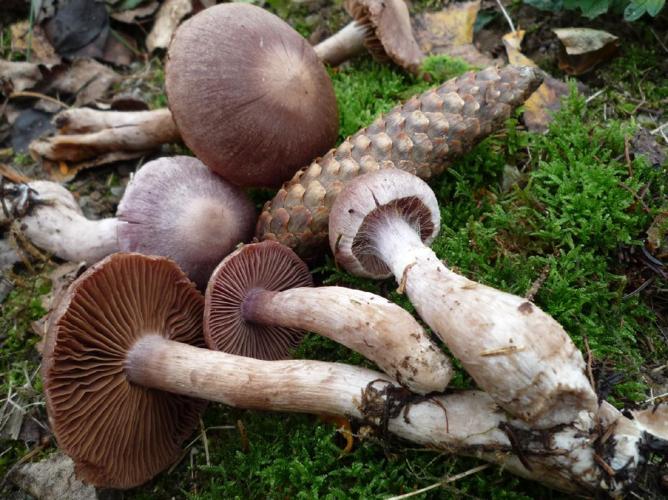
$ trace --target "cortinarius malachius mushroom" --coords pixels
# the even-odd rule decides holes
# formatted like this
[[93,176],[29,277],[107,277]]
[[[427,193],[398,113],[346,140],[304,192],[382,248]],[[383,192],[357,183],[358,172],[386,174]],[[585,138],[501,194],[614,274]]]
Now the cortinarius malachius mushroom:
[[203,290],[213,269],[237,244],[248,240],[252,234],[255,217],[255,210],[252,203],[241,190],[211,172],[196,158],[184,156],[159,158],[146,164],[134,175],[120,203],[116,217],[99,220],[88,220],[69,191],[56,183],[45,181],[29,182],[30,196],[34,205],[18,215],[22,231],[35,245],[65,260],[85,262],[91,264],[116,251],[137,251],[145,254],[167,256],[175,260]]
[[213,273],[206,291],[204,330],[208,345],[215,346],[222,351],[261,359],[280,359],[288,356],[290,348],[295,346],[305,331],[311,331],[329,338],[358,352],[377,364],[381,369],[414,392],[422,394],[445,391],[451,377],[451,367],[446,357],[431,341],[422,328],[411,315],[400,307],[375,294],[342,287],[324,287],[312,288],[311,276],[306,266],[292,250],[278,243],[267,241],[243,246],[225,258]]
[[338,116],[333,86],[322,63],[306,40],[278,17],[258,7],[241,3],[226,3],[205,9],[182,24],[176,32],[168,50],[166,73],[166,89],[170,111],[185,143],[208,167],[231,182],[243,186],[276,186],[291,176],[301,166],[324,152],[334,144],[338,129]]
[[580,411],[596,411],[597,397],[586,375],[583,357],[560,324],[528,300],[472,281],[448,269],[428,246],[438,233],[440,226],[440,214],[435,195],[424,181],[404,171],[390,168],[358,177],[345,187],[334,202],[330,216],[329,235],[331,248],[338,263],[352,274],[374,278],[384,278],[394,275],[422,318],[444,342],[481,388],[491,395],[503,408],[537,428],[545,428],[573,421]]
[[413,35],[408,8],[404,0],[346,0],[344,4],[345,10],[355,19],[334,35],[315,46],[314,50],[323,62],[336,66],[367,48],[376,60],[384,62],[390,60],[413,73],[417,73],[424,57]]
[[[470,455],[498,463],[511,472],[568,492],[594,494],[600,491],[618,496],[631,486],[646,464],[649,449],[668,449],[666,441],[604,402],[596,414],[581,412],[576,421],[536,433],[522,421],[510,419],[487,394],[477,391],[463,391],[448,395],[419,398],[410,405],[410,412],[387,413],[388,404],[397,404],[396,394],[407,397],[406,391],[386,375],[360,367],[306,360],[263,361],[200,348],[203,298],[171,260],[137,254],[113,254],[88,270],[71,285],[51,318],[44,351],[43,376],[49,417],[58,443],[73,459],[79,477],[100,487],[130,488],[146,481],[178,459],[182,442],[195,428],[205,399],[249,409],[304,412],[358,419],[366,423],[383,426],[401,438],[452,453]],[[512,436],[522,435],[521,450]]]

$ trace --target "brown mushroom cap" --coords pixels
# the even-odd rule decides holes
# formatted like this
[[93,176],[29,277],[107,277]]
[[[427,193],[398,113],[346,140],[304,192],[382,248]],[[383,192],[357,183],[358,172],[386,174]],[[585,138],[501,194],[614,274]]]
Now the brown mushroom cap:
[[424,243],[428,246],[437,235],[440,228],[440,213],[435,195],[425,182],[412,174],[395,168],[386,168],[378,171],[362,175],[349,182],[338,195],[331,209],[329,221],[329,237],[331,249],[338,263],[353,274],[373,278],[385,278],[391,275],[390,269],[375,252],[373,239],[377,229],[389,217],[397,215],[405,220],[416,229]]
[[255,209],[252,203],[242,191],[213,173],[196,158],[185,156],[159,158],[144,165],[132,179],[119,205],[117,214],[120,221],[118,228],[119,249],[123,251],[165,256],[173,259],[190,278],[203,290],[214,268],[240,242],[250,240],[255,224]]
[[346,10],[358,23],[369,26],[368,35],[365,40],[365,46],[377,60],[383,61],[391,60],[400,66],[413,72],[417,72],[424,58],[423,54],[413,35],[408,9],[404,0],[347,0],[344,4]]
[[238,249],[223,260],[213,273],[205,294],[204,335],[209,348],[239,355],[267,360],[284,359],[288,357],[291,349],[297,346],[304,334],[303,330],[276,326],[268,326],[250,322],[244,319],[243,306],[247,299],[252,300],[252,294],[255,290],[268,291],[283,291],[291,288],[313,286],[312,278],[307,266],[292,250],[276,242],[266,241],[261,243],[245,245]]
[[124,369],[126,354],[139,338],[148,334],[157,334],[172,340],[205,348],[202,332],[203,298],[174,262],[161,257],[149,257],[137,254],[113,254],[87,270],[66,291],[52,317],[46,339],[42,367],[47,407],[52,428],[60,447],[74,460],[77,474],[83,480],[99,487],[128,488],[142,484],[178,459],[183,441],[192,433],[205,406],[203,401],[142,387],[128,381]]
[[332,147],[337,137],[338,123],[336,101],[331,81],[324,67],[307,41],[280,18],[258,7],[239,3],[225,3],[203,10],[180,26],[169,47],[166,71],[166,91],[175,122],[186,144],[208,167],[231,182],[243,186],[276,186],[291,177],[295,171]]

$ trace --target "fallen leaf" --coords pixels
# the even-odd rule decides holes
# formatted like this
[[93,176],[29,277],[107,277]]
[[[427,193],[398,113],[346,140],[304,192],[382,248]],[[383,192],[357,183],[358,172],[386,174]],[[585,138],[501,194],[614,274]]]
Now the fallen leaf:
[[121,76],[109,67],[92,59],[77,59],[69,65],[62,65],[54,68],[54,72],[47,87],[46,91],[55,91],[76,96],[74,105],[81,106],[91,103],[102,98],[111,86],[121,81]]
[[481,53],[473,44],[474,25],[481,4],[480,0],[451,4],[446,8],[437,12],[425,12],[412,17],[412,21],[414,34],[420,48],[425,54],[444,54],[454,57],[460,57],[475,66],[485,67],[495,63],[493,59]]
[[115,11],[110,14],[113,19],[128,24],[138,24],[140,20],[145,19],[153,15],[157,10],[160,4],[157,0],[153,0],[145,5],[141,5],[135,8],[126,10]]
[[554,114],[560,109],[561,103],[561,98],[568,95],[570,91],[569,86],[564,82],[556,79],[549,75],[545,75],[543,83],[539,87],[527,100],[524,105],[524,121],[527,129],[533,132],[546,132],[552,119]]
[[505,34],[502,38],[510,64],[515,65],[536,67],[535,63],[521,52],[521,45],[525,34],[525,30],[516,30],[516,31]]
[[666,150],[657,142],[656,137],[651,134],[647,129],[640,127],[636,132],[631,141],[631,152],[634,157],[643,156],[653,167],[659,167],[663,165],[666,160]]
[[146,46],[151,53],[157,49],[164,49],[168,46],[173,34],[183,18],[193,10],[191,0],[166,0],[160,8],[156,17],[153,27],[146,40]]
[[[567,84],[549,75],[545,74],[543,83],[539,87],[524,103],[524,121],[527,129],[533,132],[546,132],[553,117],[553,113],[559,110],[562,97],[569,94],[569,88]],[[535,63],[521,52],[521,46],[525,33],[524,29],[505,34],[502,38],[510,64],[537,67]]]
[[44,77],[39,65],[35,63],[7,61],[0,59],[0,93],[6,96],[10,95],[12,92],[16,92],[32,88]]
[[32,31],[29,21],[22,21],[12,25],[10,28],[12,39],[11,46],[13,51],[22,52],[26,54],[30,51],[30,60],[48,64],[55,64],[60,63],[61,59],[47,38],[41,26],[32,24]]
[[56,452],[45,459],[37,462],[31,462],[23,464],[11,471],[9,478],[14,484],[31,495],[41,500],[56,500],[66,498],[70,500],[96,500],[100,498],[94,486],[88,485],[76,478],[73,461],[62,452]]
[[44,24],[44,28],[46,35],[58,54],[67,57],[85,56],[90,57],[101,57],[109,27],[109,17],[104,3],[93,0],[71,0],[68,2],[59,4],[54,16],[47,20]]
[[552,30],[559,39],[562,45],[559,56],[559,68],[571,75],[581,75],[591,70],[597,65],[609,59],[619,50],[619,38],[605,31],[586,28],[564,28]]

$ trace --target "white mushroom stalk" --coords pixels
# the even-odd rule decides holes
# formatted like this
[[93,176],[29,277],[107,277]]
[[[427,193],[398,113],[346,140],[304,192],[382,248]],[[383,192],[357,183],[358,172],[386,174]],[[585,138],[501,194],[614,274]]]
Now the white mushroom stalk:
[[352,21],[335,34],[314,46],[314,50],[320,59],[325,63],[333,66],[337,66],[343,62],[365,51],[364,42],[368,35],[371,28],[367,25],[362,24],[356,21]]
[[426,183],[411,174],[395,169],[385,169],[354,179],[337,197],[330,216],[330,243],[338,262],[353,274],[379,278],[393,274],[423,319],[444,342],[482,389],[511,414],[524,420],[536,428],[547,428],[574,421],[581,411],[594,412],[597,406],[597,398],[586,375],[583,357],[564,330],[554,319],[527,300],[472,281],[448,269],[425,243],[431,242],[440,227],[440,215],[435,196]]
[[[118,218],[107,218],[99,220],[90,220],[86,218],[71,192],[57,183],[46,181],[35,181],[25,185],[15,185],[11,189],[19,195],[12,199],[5,198],[4,203],[10,215],[19,222],[20,231],[36,246],[64,260],[79,262],[93,263],[114,252],[119,250],[117,235]],[[24,192],[25,196],[18,194]]]
[[[401,399],[402,389],[385,375],[366,369],[342,364],[303,360],[264,361],[211,351],[168,340],[158,335],[148,335],[137,341],[126,357],[125,371],[130,381],[145,387],[224,403],[236,407],[249,409],[324,414],[352,418],[383,427],[398,436],[416,443],[458,454],[478,457],[502,465],[513,473],[570,493],[605,493],[619,495],[634,482],[636,475],[646,458],[642,450],[648,439],[642,428],[605,403],[596,416],[583,412],[573,422],[550,431],[534,431],[521,421],[510,419],[485,392],[469,391],[431,398],[402,407]],[[387,405],[395,410],[386,423],[382,421]]]
[[75,108],[58,113],[54,121],[59,133],[51,137],[37,139],[30,144],[30,152],[33,157],[57,161],[81,162],[105,155],[109,155],[109,161],[121,159],[118,155],[123,154],[127,157],[135,157],[158,148],[163,144],[181,140],[169,109],[161,109],[150,111],[105,111],[86,108]]
[[160,158],[146,164],[137,172],[128,186],[119,205],[117,217],[90,221],[83,214],[72,194],[59,184],[46,181],[35,181],[23,186],[13,186],[12,191],[27,193],[23,204],[17,201],[22,195],[16,196],[10,211],[19,221],[24,234],[37,246],[62,259],[91,264],[116,251],[135,251],[149,255],[161,255],[173,258],[199,287],[204,288],[215,266],[240,243],[250,238],[255,220],[255,211],[252,203],[242,191],[211,172],[197,158],[182,156]]
[[342,287],[323,287],[313,288],[311,275],[305,263],[289,248],[276,242],[266,241],[242,246],[224,259],[214,271],[207,287],[205,306],[204,330],[207,344],[228,353],[268,360],[284,359],[290,356],[290,348],[295,346],[307,330],[331,339],[365,356],[412,391],[422,394],[445,391],[452,374],[448,359],[433,343],[419,324],[406,310],[375,294]]

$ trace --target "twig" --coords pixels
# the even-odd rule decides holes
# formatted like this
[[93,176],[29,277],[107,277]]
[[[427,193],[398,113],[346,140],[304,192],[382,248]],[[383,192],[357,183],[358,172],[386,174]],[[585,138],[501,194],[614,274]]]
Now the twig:
[[649,29],[650,31],[654,36],[657,40],[659,44],[663,49],[664,51],[668,52],[668,48],[663,42],[654,30],[650,27]]
[[660,394],[649,398],[644,401],[644,403],[648,403],[654,401],[658,399],[662,399],[663,398],[668,397],[668,392],[666,393]]
[[603,93],[604,93],[606,89],[601,89],[587,98],[585,102],[587,104],[599,96]]
[[547,279],[550,268],[549,264],[544,266],[536,280],[534,281],[529,289],[526,293],[524,297],[529,301],[533,301],[534,298]]
[[591,385],[594,390],[596,389],[596,386],[593,374],[592,363],[592,353],[588,341],[588,337],[585,335],[583,338],[585,346],[587,357],[587,374]]
[[650,134],[654,135],[659,133],[664,127],[668,126],[668,122],[666,122],[650,132]]
[[206,464],[208,466],[210,466],[210,457],[208,444],[208,440],[205,427],[201,417],[199,419],[201,431],[201,436],[203,444],[205,454]]
[[508,13],[500,1],[501,0],[496,0],[496,2],[501,10],[513,33],[517,31],[516,30],[512,21]]
[[9,99],[13,99],[23,97],[29,97],[41,99],[54,103],[64,108],[69,108],[69,106],[61,101],[57,99],[38,92],[28,91],[20,91],[14,92],[9,96]]
[[486,469],[490,467],[490,464],[485,464],[473,468],[459,474],[447,478],[443,480],[421,489],[408,493],[388,498],[387,500],[398,500],[412,497],[453,482]]

